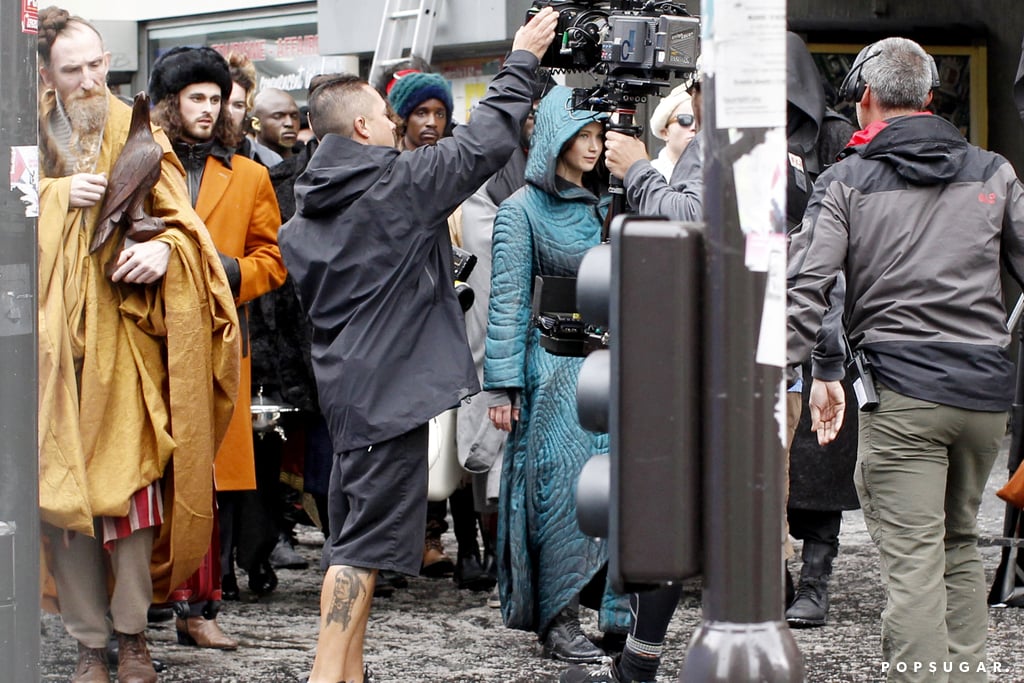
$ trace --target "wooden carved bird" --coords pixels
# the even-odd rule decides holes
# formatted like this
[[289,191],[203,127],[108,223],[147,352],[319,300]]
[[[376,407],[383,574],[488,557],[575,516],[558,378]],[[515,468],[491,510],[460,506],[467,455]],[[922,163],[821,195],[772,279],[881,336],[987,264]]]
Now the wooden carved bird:
[[143,209],[144,202],[160,177],[163,148],[155,141],[150,127],[149,98],[145,92],[139,92],[134,99],[129,131],[124,147],[111,169],[98,223],[89,252],[96,252],[110,237],[119,225],[126,228],[126,237],[137,242],[144,242],[166,230],[162,219],[149,216]]

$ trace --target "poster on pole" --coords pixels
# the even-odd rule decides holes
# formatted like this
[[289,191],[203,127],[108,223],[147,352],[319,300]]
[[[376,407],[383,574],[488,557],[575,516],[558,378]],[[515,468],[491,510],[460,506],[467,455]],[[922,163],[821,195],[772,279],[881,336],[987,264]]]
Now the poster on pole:
[[786,83],[786,4],[785,0],[727,0],[715,2],[711,19],[712,41],[712,56],[704,68],[715,76],[715,99],[716,125],[718,129],[784,127],[786,123],[785,91]]

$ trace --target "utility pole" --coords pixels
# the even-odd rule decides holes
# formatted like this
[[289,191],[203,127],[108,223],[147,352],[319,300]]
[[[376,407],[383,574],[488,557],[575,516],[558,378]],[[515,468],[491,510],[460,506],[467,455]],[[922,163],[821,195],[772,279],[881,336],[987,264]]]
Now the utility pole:
[[38,681],[40,624],[39,609],[39,519],[38,504],[36,324],[36,217],[38,208],[37,179],[36,38],[37,0],[6,0],[0,4],[0,89],[10,95],[0,100],[0,169],[9,170],[11,184],[0,200],[0,664],[0,679],[14,681]]
[[783,556],[785,392],[783,377],[786,348],[785,282],[786,110],[785,0],[706,0],[703,9],[703,128],[706,139],[704,208],[707,257],[704,322],[704,571],[703,622],[692,639],[678,680],[685,683],[793,683],[804,680],[803,661],[783,616]]

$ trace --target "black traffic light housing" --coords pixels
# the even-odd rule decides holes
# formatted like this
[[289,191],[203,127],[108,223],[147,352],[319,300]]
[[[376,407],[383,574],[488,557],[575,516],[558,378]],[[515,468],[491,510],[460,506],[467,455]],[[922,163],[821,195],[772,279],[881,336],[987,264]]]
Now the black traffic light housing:
[[593,248],[583,259],[577,278],[577,301],[582,319],[608,328],[608,349],[591,353],[581,369],[577,395],[580,422],[585,428],[610,433],[610,457],[593,457],[581,475],[576,495],[581,527],[587,534],[607,536],[610,544],[609,577],[616,590],[631,591],[693,576],[701,571],[701,387],[702,383],[700,310],[703,273],[702,225],[620,215],[611,224],[610,243]]

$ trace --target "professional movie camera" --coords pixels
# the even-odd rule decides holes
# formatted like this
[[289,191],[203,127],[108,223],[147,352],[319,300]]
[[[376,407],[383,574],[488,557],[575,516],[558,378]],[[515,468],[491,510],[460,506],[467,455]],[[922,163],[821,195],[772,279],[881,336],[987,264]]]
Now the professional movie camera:
[[[574,88],[572,106],[574,110],[614,112],[607,126],[609,130],[635,136],[641,135],[642,128],[634,124],[636,106],[669,85],[669,77],[686,78],[696,73],[699,50],[700,19],[688,13],[684,3],[663,0],[535,0],[527,13],[527,21],[544,7],[551,7],[559,13],[555,39],[541,60],[541,66],[555,72],[587,72],[604,78],[595,88]],[[534,287],[533,322],[541,331],[541,346],[555,355],[584,356],[596,349],[607,347],[608,331],[583,321],[576,311],[575,278],[538,277]],[[609,220],[625,209],[625,199],[621,181],[612,176],[609,189],[613,202],[601,239],[606,242]]]
[[685,4],[662,0],[535,0],[527,13],[527,20],[543,8],[550,6],[559,13],[555,39],[541,60],[541,66],[560,72],[587,72],[605,76],[604,83],[592,89],[577,88],[574,94],[573,108],[601,111],[635,111],[632,106],[669,85],[668,79],[673,75],[684,77],[695,72],[699,48],[700,20],[686,10]]

